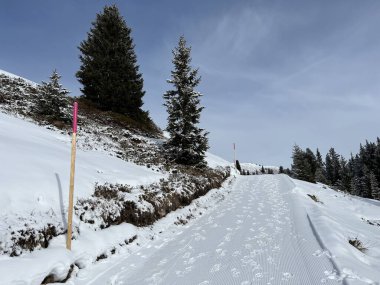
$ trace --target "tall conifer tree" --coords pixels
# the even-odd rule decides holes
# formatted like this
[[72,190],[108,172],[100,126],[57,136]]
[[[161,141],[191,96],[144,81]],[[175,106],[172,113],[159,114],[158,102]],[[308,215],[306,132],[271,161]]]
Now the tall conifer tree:
[[76,75],[78,79],[83,86],[82,91],[85,97],[96,104],[96,106],[104,110],[108,110],[128,115],[136,119],[146,119],[147,113],[140,110],[143,104],[142,99],[145,93],[143,90],[143,80],[137,64],[137,59],[131,34],[131,29],[127,26],[116,5],[105,6],[103,12],[98,14],[86,39],[80,44],[79,48],[81,52],[80,58],[82,65]]
[[198,69],[192,69],[190,65],[191,61],[190,53],[192,48],[186,46],[186,42],[183,36],[181,36],[177,47],[173,51],[173,59],[174,69],[171,73],[171,79],[167,82],[173,85],[173,89],[168,91],[164,94],[165,104],[168,114],[168,124],[166,130],[170,133],[170,138],[165,145],[170,158],[180,164],[203,166],[206,164],[204,160],[208,145],[207,132],[198,127],[201,112],[204,108],[200,106],[200,97],[203,95],[193,89],[198,86],[200,79],[198,73]]

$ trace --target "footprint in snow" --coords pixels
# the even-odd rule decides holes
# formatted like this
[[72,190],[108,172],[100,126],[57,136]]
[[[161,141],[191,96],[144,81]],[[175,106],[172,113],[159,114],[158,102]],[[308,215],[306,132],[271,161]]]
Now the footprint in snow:
[[287,281],[293,278],[294,276],[294,275],[288,272],[284,272],[283,275],[283,276],[282,280]]
[[233,268],[231,270],[232,276],[236,278],[240,276],[240,271],[237,270],[239,269]]
[[263,278],[263,273],[259,272],[260,273],[256,273],[255,276],[255,277],[259,279]]
[[230,242],[232,237],[230,236],[233,234],[229,233],[224,236],[224,241],[229,242]]
[[220,271],[221,265],[222,264],[216,264],[210,269],[210,273],[214,273]]
[[206,285],[211,283],[207,280],[206,280],[204,281],[203,281],[197,285]]
[[217,250],[216,248],[216,253],[221,257],[225,256],[227,252],[227,250],[225,250],[218,248]]
[[158,265],[161,266],[167,263],[168,261],[166,258],[164,259],[162,259],[159,263]]
[[333,258],[332,257],[329,252],[325,250],[321,251],[322,250],[316,250],[312,255],[317,257],[321,257],[321,256],[325,255],[329,258]]
[[190,257],[191,253],[190,252],[186,252],[182,257],[182,258],[186,259]]
[[182,277],[192,271],[193,267],[194,266],[188,266],[190,267],[186,267],[184,271],[176,271],[176,275],[180,277]]
[[192,264],[196,262],[196,258],[192,257],[186,261],[184,261],[184,263],[185,265]]
[[156,284],[162,282],[162,277],[160,276],[164,275],[164,270],[163,272],[162,270],[154,274],[150,277],[145,279],[145,281],[149,282],[150,283]]

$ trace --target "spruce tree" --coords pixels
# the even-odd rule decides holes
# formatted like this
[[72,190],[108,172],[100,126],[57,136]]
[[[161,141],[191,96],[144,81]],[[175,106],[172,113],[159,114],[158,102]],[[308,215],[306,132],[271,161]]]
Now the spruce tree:
[[332,186],[336,185],[338,181],[340,178],[339,174],[341,170],[340,169],[340,157],[336,152],[334,148],[331,148],[326,156],[326,177]]
[[301,149],[297,144],[293,148],[293,152],[292,159],[293,157],[293,162],[291,166],[293,175],[296,179],[298,179],[310,182],[315,183],[315,173],[313,173],[313,169],[314,165],[310,162],[312,161],[310,153],[308,154]]
[[48,120],[65,120],[66,118],[64,114],[64,108],[67,107],[68,102],[67,100],[67,96],[69,93],[68,89],[63,88],[59,81],[61,77],[55,69],[51,74],[49,82],[42,82],[38,89],[39,95],[36,103],[35,110],[36,113],[44,117]]
[[361,159],[359,155],[357,155],[351,159],[352,167],[353,170],[351,182],[351,192],[353,195],[362,196],[366,191],[365,189],[367,186],[365,182],[364,173],[364,166]]
[[83,86],[81,90],[86,98],[94,103],[99,108],[108,111],[112,111],[123,114],[126,114],[138,120],[144,120],[148,118],[148,113],[141,110],[143,104],[142,99],[145,93],[143,90],[143,80],[137,64],[137,59],[131,34],[131,29],[127,26],[116,5],[105,6],[103,12],[98,14],[86,39],[79,45],[81,65],[80,69],[76,74],[77,78]]
[[317,167],[317,161],[316,157],[311,149],[307,148],[306,149],[304,155],[307,162],[310,168],[310,174],[309,172],[310,180],[313,182],[315,182],[315,174]]
[[198,86],[200,79],[198,73],[198,69],[194,69],[190,66],[191,60],[190,54],[191,48],[186,46],[185,38],[181,36],[177,47],[172,52],[174,57],[172,61],[174,65],[174,69],[171,73],[171,79],[167,81],[175,87],[164,94],[165,104],[168,114],[168,124],[166,129],[170,135],[170,139],[166,142],[165,147],[170,158],[176,162],[181,164],[203,166],[206,164],[204,159],[208,146],[207,132],[198,127],[201,112],[204,108],[200,106],[200,97],[203,95],[193,89]]
[[351,192],[351,177],[350,172],[349,165],[346,160],[343,156],[340,156],[339,165],[340,163],[339,172],[339,179],[336,184],[337,184],[338,189],[343,190],[341,191]]
[[325,166],[323,161],[322,156],[318,148],[317,147],[316,154],[316,164],[315,179],[316,181],[324,184],[328,184],[328,182],[326,178],[326,171]]
[[369,178],[371,193],[372,198],[376,199],[380,199],[380,189],[378,183],[378,182],[374,173],[372,172],[370,172]]

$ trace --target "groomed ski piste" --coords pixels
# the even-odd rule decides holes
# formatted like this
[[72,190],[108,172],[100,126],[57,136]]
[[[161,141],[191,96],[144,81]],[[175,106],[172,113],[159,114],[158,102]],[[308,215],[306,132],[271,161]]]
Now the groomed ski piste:
[[[77,265],[66,284],[242,284],[380,284],[380,202],[372,200],[359,198],[335,191],[323,185],[294,180],[285,175],[265,175],[241,176],[234,173],[221,188],[212,190],[189,205],[169,214],[149,227],[138,227],[128,224],[122,224],[97,231],[92,230],[78,220],[73,220],[80,230],[80,234],[73,242],[72,252],[65,250],[65,235],[60,235],[51,241],[48,248],[23,253],[16,257],[0,255],[0,284],[39,284],[49,274],[65,277],[71,264]],[[0,196],[0,246],[6,244],[12,237],[7,230],[9,226],[24,222],[36,227],[50,218],[66,220],[65,211],[61,216],[61,210],[67,207],[70,146],[70,137],[55,130],[50,130],[7,114],[0,113]],[[95,182],[126,183],[136,185],[151,183],[162,178],[164,174],[122,160],[100,151],[77,150],[76,198],[88,196]],[[209,153],[207,162],[213,167],[230,165],[227,161]],[[363,252],[349,244],[348,240],[358,238],[368,250]],[[178,217],[192,216],[185,224],[178,223]],[[103,258],[97,258],[114,246],[114,252]],[[124,246],[117,246],[127,240],[135,237],[134,241]],[[51,212],[56,215],[44,215]]]

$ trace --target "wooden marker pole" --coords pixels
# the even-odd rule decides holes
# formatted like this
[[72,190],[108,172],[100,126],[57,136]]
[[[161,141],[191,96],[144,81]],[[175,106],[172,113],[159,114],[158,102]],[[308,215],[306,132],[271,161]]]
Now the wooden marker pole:
[[72,138],[71,159],[70,181],[69,196],[68,221],[67,227],[68,227],[67,231],[67,235],[66,248],[71,251],[72,228],[73,210],[73,204],[74,182],[75,169],[76,147],[76,143],[77,125],[77,121],[78,103],[76,102],[74,103],[73,116],[73,131]]

